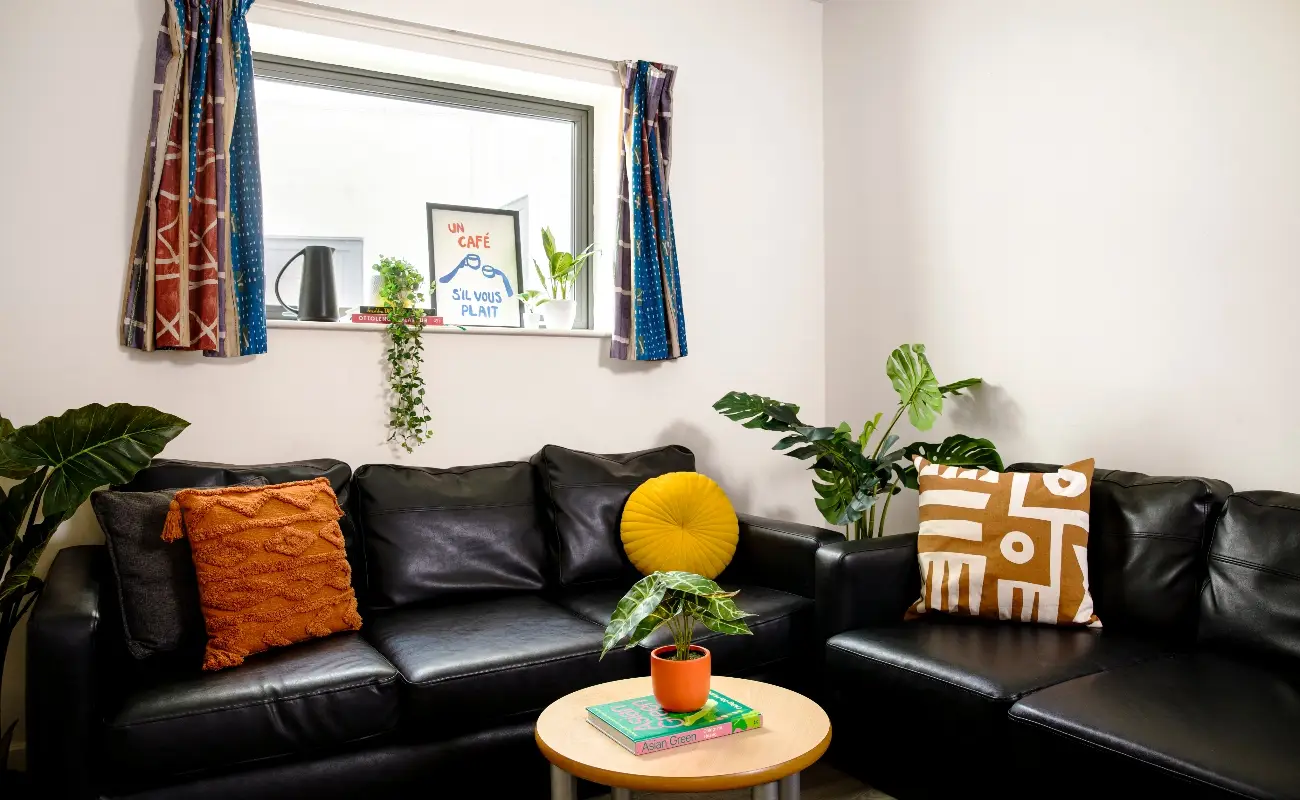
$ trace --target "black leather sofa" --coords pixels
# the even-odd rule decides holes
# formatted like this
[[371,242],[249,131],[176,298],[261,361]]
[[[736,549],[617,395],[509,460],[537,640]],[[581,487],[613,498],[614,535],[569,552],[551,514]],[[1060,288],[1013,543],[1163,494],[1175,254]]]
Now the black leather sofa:
[[[1233,493],[1222,481],[1098,470],[1093,489],[1089,565],[1093,596],[1103,631],[1008,623],[984,623],[937,615],[906,624],[900,619],[919,593],[916,535],[828,545],[816,555],[818,620],[826,645],[825,695],[835,726],[838,761],[898,798],[949,797],[1300,798],[1300,495],[1271,492]],[[1035,470],[1043,465],[1015,465],[1012,470]]]
[[[529,462],[443,470],[371,465],[356,471],[333,459],[244,467],[158,460],[123,490],[231,484],[247,475],[264,475],[271,483],[328,476],[348,515],[341,521],[364,617],[364,630],[274,650],[227,671],[203,674],[191,660],[135,661],[125,650],[112,572],[104,546],[69,547],[57,554],[29,624],[27,713],[29,771],[41,797],[262,798],[452,797],[472,783],[477,796],[546,796],[546,768],[532,741],[532,726],[541,708],[567,693],[594,683],[648,673],[648,650],[617,651],[598,661],[603,625],[616,601],[637,577],[621,554],[616,523],[627,494],[649,474],[694,468],[691,452],[673,447],[627,455],[595,456],[551,446]],[[716,672],[791,684],[808,675],[820,649],[814,614],[814,554],[820,546],[843,538],[827,530],[745,516],[736,557],[719,582],[740,590],[739,603],[753,614],[752,637],[699,636],[714,654]]]

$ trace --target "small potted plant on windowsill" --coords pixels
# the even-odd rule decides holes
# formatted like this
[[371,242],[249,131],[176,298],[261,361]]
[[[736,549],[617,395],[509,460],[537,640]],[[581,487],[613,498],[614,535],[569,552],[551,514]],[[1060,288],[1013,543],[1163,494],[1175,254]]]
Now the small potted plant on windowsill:
[[571,330],[576,319],[577,303],[570,295],[576,295],[577,281],[586,263],[595,253],[595,245],[588,246],[582,253],[575,255],[571,253],[557,250],[554,237],[549,228],[544,228],[541,233],[548,264],[545,271],[534,259],[535,270],[542,284],[545,297],[534,301],[535,308],[542,313],[547,329]]
[[651,676],[654,696],[664,710],[672,712],[692,712],[702,707],[708,699],[711,673],[711,654],[706,648],[691,643],[696,622],[711,630],[722,634],[752,635],[743,618],[753,615],[740,611],[733,599],[738,592],[725,592],[713,581],[691,572],[653,572],[635,584],[617,605],[604,634],[601,657],[625,639],[629,650],[661,627],[668,626],[675,643],[655,648],[651,653]]

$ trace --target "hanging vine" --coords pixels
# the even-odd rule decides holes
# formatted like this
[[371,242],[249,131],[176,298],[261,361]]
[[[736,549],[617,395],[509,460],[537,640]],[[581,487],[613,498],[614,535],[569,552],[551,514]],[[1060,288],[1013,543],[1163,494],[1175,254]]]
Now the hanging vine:
[[389,441],[394,441],[409,453],[433,436],[428,424],[432,418],[425,401],[425,385],[421,373],[423,358],[423,343],[422,332],[426,323],[423,292],[419,291],[425,275],[404,259],[382,256],[374,268],[381,276],[380,298],[386,309],[388,346],[387,359],[390,396]]

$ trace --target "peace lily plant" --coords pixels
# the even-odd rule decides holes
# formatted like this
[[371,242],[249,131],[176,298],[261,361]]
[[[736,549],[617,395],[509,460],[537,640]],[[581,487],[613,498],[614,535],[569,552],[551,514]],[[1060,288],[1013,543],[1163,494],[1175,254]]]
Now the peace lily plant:
[[882,535],[891,499],[905,489],[918,489],[917,472],[912,460],[918,455],[935,464],[1002,471],[1004,465],[992,441],[956,433],[939,443],[916,442],[893,450],[900,437],[892,432],[904,414],[918,431],[929,431],[943,411],[944,399],[983,383],[981,378],[970,378],[947,384],[939,384],[922,344],[904,344],[894,350],[886,361],[886,374],[899,397],[899,404],[887,426],[881,431],[882,412],[867,421],[857,436],[847,421],[836,427],[816,427],[799,420],[799,406],[752,394],[729,392],[713,406],[725,416],[749,428],[785,433],[772,448],[796,459],[812,461],[817,508],[831,525],[844,526],[849,539]]
[[595,253],[595,245],[591,245],[579,254],[558,250],[551,230],[547,227],[542,229],[542,237],[547,263],[545,269],[534,259],[534,269],[543,286],[542,291],[532,290],[522,293],[521,301],[538,309],[544,305],[547,327],[553,329],[572,329],[576,316],[576,299],[572,299],[570,295],[576,295],[577,282],[586,263]]

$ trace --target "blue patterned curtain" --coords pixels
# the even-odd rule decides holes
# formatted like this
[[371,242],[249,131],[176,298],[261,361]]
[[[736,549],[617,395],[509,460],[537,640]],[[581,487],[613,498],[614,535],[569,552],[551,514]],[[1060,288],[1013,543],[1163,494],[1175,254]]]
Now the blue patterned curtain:
[[629,61],[620,67],[623,91],[623,118],[620,150],[622,169],[618,223],[619,239],[615,265],[615,328],[610,357],[625,360],[665,360],[687,356],[687,340],[668,181],[671,157],[672,91],[677,68],[644,61]]
[[254,0],[164,0],[163,20],[156,44],[154,92],[131,260],[123,300],[120,340],[124,346],[149,351],[159,349],[190,350],[221,357],[258,354],[266,352],[261,196],[251,55],[246,15]]

